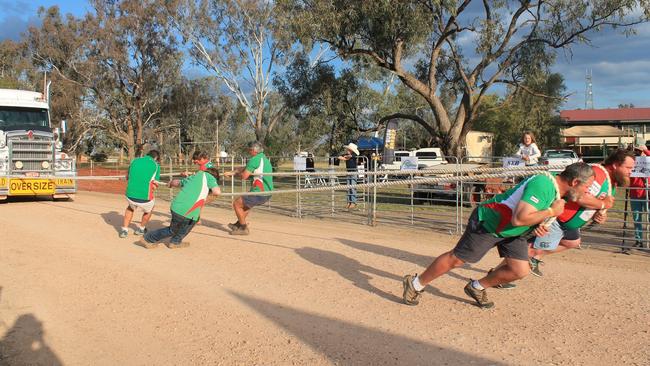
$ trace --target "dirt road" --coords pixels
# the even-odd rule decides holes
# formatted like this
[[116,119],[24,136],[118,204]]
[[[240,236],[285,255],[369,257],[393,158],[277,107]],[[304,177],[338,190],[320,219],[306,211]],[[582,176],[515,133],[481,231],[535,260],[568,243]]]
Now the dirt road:
[[[650,257],[641,255],[625,256],[595,249],[575,251],[547,259],[544,278],[525,278],[514,291],[489,290],[496,307],[488,311],[474,307],[462,291],[468,277],[478,278],[499,261],[492,252],[480,264],[455,271],[433,283],[417,308],[401,304],[401,276],[420,271],[436,256],[452,247],[454,238],[430,232],[384,226],[377,228],[335,221],[301,220],[253,212],[250,237],[231,237],[223,226],[234,217],[230,211],[206,208],[202,223],[188,237],[191,247],[179,250],[157,249],[148,251],[131,244],[136,238],[119,239],[116,232],[125,204],[119,195],[82,192],[74,202],[12,202],[0,205],[0,364],[89,365],[323,365],[327,364],[384,365],[533,365],[537,364],[596,365],[648,365],[650,361]],[[167,202],[160,202],[151,227],[161,227],[169,218]]]

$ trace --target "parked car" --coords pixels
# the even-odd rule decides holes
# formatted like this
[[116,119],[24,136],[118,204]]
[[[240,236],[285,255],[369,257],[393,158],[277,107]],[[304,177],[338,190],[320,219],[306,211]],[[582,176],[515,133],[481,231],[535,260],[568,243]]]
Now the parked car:
[[414,151],[414,156],[418,158],[418,169],[427,169],[437,165],[448,164],[442,153],[441,148],[422,148]]
[[381,167],[386,170],[400,170],[401,168],[401,160],[403,157],[407,157],[412,156],[412,152],[403,150],[396,150],[398,151],[394,151],[394,159],[393,163],[389,164],[385,164]]
[[[540,159],[540,164],[545,165],[559,165],[565,167],[569,165],[574,163],[583,161],[573,150],[565,149],[551,149],[545,151]],[[550,169],[550,171],[562,171],[564,168],[553,168],[555,169]]]

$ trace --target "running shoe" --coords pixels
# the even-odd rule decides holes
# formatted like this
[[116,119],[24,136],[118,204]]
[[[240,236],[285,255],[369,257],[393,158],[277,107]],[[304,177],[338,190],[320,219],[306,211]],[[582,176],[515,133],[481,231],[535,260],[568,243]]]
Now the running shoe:
[[413,279],[418,275],[416,274],[414,275],[405,275],[403,278],[403,289],[404,287],[403,296],[403,300],[405,304],[409,305],[414,306],[419,304],[419,298],[423,291],[416,291],[412,283]]
[[474,299],[479,307],[484,308],[490,308],[494,307],[494,302],[489,301],[486,290],[481,290],[475,289],[472,285],[472,278],[465,287],[464,290],[466,294]]
[[532,257],[529,260],[530,270],[531,268],[531,274],[532,274],[538,277],[542,277],[544,275],[543,274],[539,268],[543,263],[543,261]]

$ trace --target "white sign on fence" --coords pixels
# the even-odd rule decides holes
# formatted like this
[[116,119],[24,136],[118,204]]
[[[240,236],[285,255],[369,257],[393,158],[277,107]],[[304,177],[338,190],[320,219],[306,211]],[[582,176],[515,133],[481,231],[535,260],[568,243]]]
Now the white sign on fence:
[[293,167],[294,171],[306,171],[306,157],[295,156],[293,160]]
[[515,157],[506,157],[504,158],[503,159],[503,167],[506,168],[514,168],[525,167],[525,161],[519,158]]
[[635,160],[635,166],[631,174],[632,177],[650,177],[650,157],[646,156],[638,156]]
[[401,160],[401,165],[400,169],[403,170],[417,170],[418,168],[418,157],[414,156],[409,156],[411,157],[402,157]]

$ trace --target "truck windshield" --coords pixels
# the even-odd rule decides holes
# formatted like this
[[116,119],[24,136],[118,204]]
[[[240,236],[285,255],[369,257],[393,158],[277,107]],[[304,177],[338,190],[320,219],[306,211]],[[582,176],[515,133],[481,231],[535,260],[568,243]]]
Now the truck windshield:
[[0,130],[9,130],[17,128],[49,128],[48,117],[48,111],[45,109],[10,107],[0,107]]

